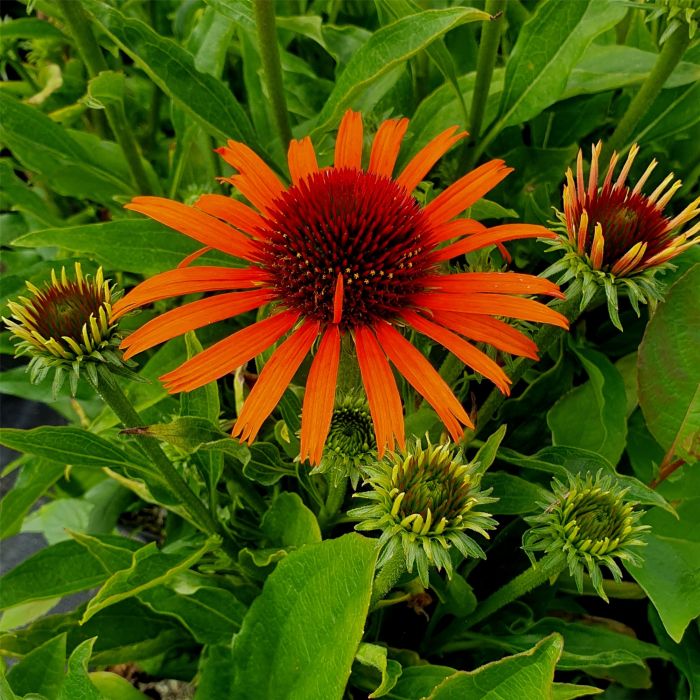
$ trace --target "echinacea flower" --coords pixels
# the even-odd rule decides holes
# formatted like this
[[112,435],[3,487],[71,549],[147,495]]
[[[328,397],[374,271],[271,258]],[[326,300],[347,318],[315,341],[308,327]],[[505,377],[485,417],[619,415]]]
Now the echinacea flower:
[[314,473],[329,473],[335,485],[345,478],[349,477],[354,489],[357,485],[362,469],[376,460],[376,444],[373,425],[368,405],[363,397],[350,393],[342,398],[333,409],[330,427],[320,464],[314,469]]
[[423,446],[418,438],[405,452],[396,453],[364,469],[371,490],[358,492],[356,497],[370,501],[370,504],[349,511],[347,516],[361,520],[354,528],[361,531],[381,530],[378,566],[382,566],[398,554],[405,557],[406,570],[411,573],[415,564],[423,586],[428,587],[428,569],[431,564],[439,571],[444,568],[449,577],[452,572],[451,548],[455,547],[464,557],[485,557],[483,550],[466,531],[475,532],[488,539],[487,530],[495,528],[496,522],[489,513],[478,511],[479,507],[499,500],[489,496],[491,490],[480,491],[481,474],[478,463],[464,463],[462,451],[448,443]]
[[437,136],[413,158],[396,178],[392,175],[408,120],[389,120],[380,125],[366,167],[362,167],[363,125],[359,114],[348,110],[337,134],[333,167],[319,167],[310,138],[291,141],[288,157],[291,185],[287,186],[248,146],[232,141],[218,151],[238,173],[227,179],[253,206],[222,195],[202,195],[193,207],[158,197],[136,197],[128,206],[212,248],[248,262],[246,268],[189,267],[192,255],[177,269],[160,274],[140,284],[115,306],[116,316],[153,301],[196,292],[226,292],[172,309],[145,324],[123,342],[126,358],[194,329],[270,304],[270,315],[230,335],[161,378],[170,392],[189,391],[220,377],[243,365],[289,334],[266,362],[233,428],[233,436],[252,442],[307,355],[319,340],[308,377],[302,411],[301,458],[318,465],[331,423],[342,336],[351,336],[373,421],[379,455],[404,443],[403,411],[390,362],[434,408],[455,440],[472,421],[443,378],[399,330],[406,326],[439,343],[506,392],[509,380],[499,365],[464,338],[483,342],[516,355],[536,357],[536,346],[527,337],[496,316],[567,326],[566,318],[539,302],[517,296],[528,294],[562,295],[555,284],[537,277],[515,273],[448,273],[446,262],[473,250],[515,239],[554,235],[540,226],[520,224],[487,227],[470,219],[455,219],[511,172],[500,159],[487,162],[454,183],[423,208],[411,194],[440,157],[465,135],[452,128]]
[[645,544],[640,535],[651,528],[638,522],[644,513],[635,507],[637,503],[626,500],[626,490],[615,484],[609,476],[603,476],[600,472],[594,477],[589,472],[585,478],[570,476],[568,486],[554,479],[548,502],[539,504],[544,509],[541,514],[525,518],[532,527],[523,536],[523,546],[534,564],[533,551],[544,551],[549,554],[564,553],[571,574],[580,592],[582,589],[584,568],[588,571],[593,586],[600,596],[608,601],[602,586],[603,580],[600,566],[607,566],[616,581],[621,581],[621,572],[616,560],[629,562],[637,566],[641,566],[641,559],[634,549]]
[[13,318],[3,320],[14,337],[19,340],[15,355],[31,355],[28,369],[32,383],[41,382],[51,369],[55,370],[53,390],[55,396],[68,375],[72,391],[75,395],[81,367],[95,376],[96,363],[109,363],[115,371],[126,371],[117,347],[121,341],[111,310],[113,290],[109,282],[104,280],[102,268],[98,269],[94,277],[83,275],[80,263],[75,262],[75,279],[70,279],[62,267],[60,279],[52,269],[50,280],[41,289],[29,282],[25,283],[31,295],[7,303]]
[[642,188],[658,163],[654,159],[633,188],[625,184],[631,167],[639,151],[637,144],[632,147],[618,176],[614,180],[614,173],[618,160],[617,152],[612,154],[602,186],[599,186],[599,160],[602,146],[600,142],[593,147],[588,182],[584,179],[582,153],[579,149],[575,178],[571,168],[567,172],[563,193],[564,213],[558,215],[566,230],[552,247],[565,250],[565,256],[545,272],[545,277],[564,272],[557,282],[561,284],[571,279],[576,279],[568,290],[570,297],[576,291],[582,291],[581,308],[585,307],[598,289],[602,287],[606,293],[611,319],[616,326],[621,329],[618,313],[618,287],[628,295],[635,310],[639,314],[639,302],[653,304],[660,299],[660,287],[653,277],[669,261],[699,241],[700,222],[685,230],[685,226],[700,214],[700,197],[694,200],[676,216],[665,216],[664,210],[681,184],[671,172],[649,196],[642,193]]

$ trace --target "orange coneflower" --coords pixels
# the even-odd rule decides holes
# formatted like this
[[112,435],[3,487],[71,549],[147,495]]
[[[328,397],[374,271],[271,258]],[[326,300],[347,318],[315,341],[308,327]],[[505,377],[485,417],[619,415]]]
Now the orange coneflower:
[[638,303],[654,302],[660,298],[660,291],[653,277],[667,262],[699,241],[700,223],[683,232],[682,228],[700,214],[700,198],[696,199],[675,217],[664,216],[664,209],[681,185],[671,172],[650,195],[643,194],[642,189],[658,162],[654,159],[632,189],[625,184],[632,165],[639,151],[638,145],[633,145],[618,176],[614,180],[614,173],[619,157],[617,153],[612,154],[602,186],[599,185],[599,159],[603,143],[599,142],[592,147],[591,165],[587,183],[584,177],[582,150],[578,152],[576,177],[568,168],[563,192],[564,214],[558,214],[566,230],[554,247],[565,249],[566,256],[550,268],[545,275],[565,272],[559,284],[574,277],[583,292],[582,308],[601,285],[605,288],[612,320],[619,327],[616,286],[622,286],[638,313]]
[[158,197],[137,197],[128,206],[210,247],[248,261],[246,268],[186,267],[196,256],[188,257],[179,268],[158,275],[137,286],[114,307],[116,316],[156,300],[196,292],[229,291],[176,308],[146,323],[123,342],[127,358],[183,333],[270,304],[274,310],[267,317],[232,334],[162,377],[170,392],[190,391],[235,370],[289,334],[266,363],[233,428],[233,435],[251,443],[317,339],[318,345],[309,373],[302,410],[301,458],[319,463],[332,416],[342,336],[352,338],[375,430],[379,456],[404,442],[403,409],[391,365],[432,405],[455,440],[472,421],[445,381],[399,329],[405,325],[439,343],[506,392],[510,382],[500,366],[464,338],[487,342],[497,348],[520,356],[537,357],[534,342],[496,316],[567,326],[566,318],[540,303],[514,295],[532,294],[561,295],[555,284],[531,275],[492,272],[448,274],[447,261],[476,249],[514,239],[553,235],[541,227],[525,224],[497,226],[490,229],[471,219],[455,219],[511,172],[500,159],[487,162],[454,183],[423,208],[411,194],[435,163],[465,134],[452,127],[425,146],[394,179],[392,175],[408,120],[385,120],[375,136],[367,168],[362,167],[363,128],[360,113],[346,112],[336,139],[334,167],[319,168],[310,138],[291,142],[288,157],[292,185],[287,187],[249,147],[232,141],[218,151],[238,173],[228,179],[255,208],[221,195],[203,195],[193,207]]

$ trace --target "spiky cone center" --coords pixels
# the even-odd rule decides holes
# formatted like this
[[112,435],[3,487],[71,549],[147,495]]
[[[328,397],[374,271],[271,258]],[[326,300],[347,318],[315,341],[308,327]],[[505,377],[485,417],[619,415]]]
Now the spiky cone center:
[[109,282],[104,280],[101,267],[93,279],[83,276],[80,264],[75,265],[75,279],[69,279],[63,267],[60,278],[52,270],[51,281],[40,288],[26,283],[32,297],[20,297],[18,301],[8,303],[13,319],[4,319],[11,331],[21,342],[18,352],[71,361],[81,359],[108,345],[114,334],[116,327],[111,318],[111,306],[112,294]]
[[312,174],[282,193],[267,217],[268,232],[261,255],[261,264],[271,274],[275,291],[289,309],[298,311],[308,318],[325,323],[337,322],[343,330],[371,324],[378,319],[390,318],[408,305],[411,295],[424,290],[420,281],[431,268],[429,257],[420,254],[429,247],[430,226],[417,201],[392,178],[346,167],[323,170]]
[[483,550],[466,531],[474,532],[488,538],[488,531],[497,525],[489,514],[476,509],[497,499],[489,497],[490,491],[481,491],[477,465],[463,463],[462,455],[448,444],[422,446],[419,440],[403,454],[395,454],[366,470],[372,491],[356,493],[356,497],[368,499],[373,504],[351,510],[348,514],[361,520],[356,530],[382,530],[380,565],[402,550],[409,573],[416,564],[423,585],[428,586],[428,566],[433,564],[439,571],[444,567],[450,577],[452,569],[451,548],[455,547],[464,557],[484,557]]
[[679,214],[671,218],[663,212],[681,184],[671,172],[650,195],[646,195],[641,191],[657,164],[654,160],[633,187],[626,185],[628,173],[639,151],[637,145],[633,146],[617,178],[613,179],[618,156],[615,152],[611,158],[602,186],[598,182],[599,160],[602,144],[598,143],[592,148],[591,165],[587,183],[584,179],[582,155],[579,151],[576,178],[569,169],[563,197],[565,211],[561,218],[566,228],[568,241],[578,254],[585,257],[591,268],[621,278],[628,278],[665,263],[698,241],[700,228],[697,224],[684,232],[682,228],[700,214],[700,197],[689,205]]
[[552,501],[541,514],[526,519],[533,527],[524,535],[524,546],[529,555],[534,551],[542,551],[565,554],[570,572],[581,591],[584,568],[588,570],[595,588],[603,598],[601,566],[606,566],[618,581],[622,576],[616,560],[627,561],[637,564],[641,561],[634,549],[645,544],[640,535],[650,528],[638,523],[642,513],[635,508],[636,504],[625,499],[626,492],[599,474],[594,478],[589,474],[585,481],[577,477],[571,479],[568,487],[554,481]]

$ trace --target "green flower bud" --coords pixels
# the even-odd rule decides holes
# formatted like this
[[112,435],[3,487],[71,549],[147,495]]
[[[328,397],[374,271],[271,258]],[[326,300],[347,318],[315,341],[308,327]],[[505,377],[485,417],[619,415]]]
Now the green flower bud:
[[348,515],[362,521],[356,525],[356,530],[381,530],[380,543],[381,551],[378,564],[380,568],[402,549],[408,571],[412,572],[415,564],[422,584],[428,587],[428,569],[431,564],[439,571],[444,568],[449,577],[452,572],[451,550],[453,546],[465,557],[485,557],[483,550],[466,531],[475,532],[488,538],[487,530],[495,528],[496,523],[489,514],[477,509],[498,499],[489,497],[490,491],[479,490],[481,477],[477,463],[464,463],[462,451],[450,443],[422,446],[421,440],[417,440],[402,453],[395,453],[365,469],[370,490],[354,495],[370,501],[368,505],[351,510]]

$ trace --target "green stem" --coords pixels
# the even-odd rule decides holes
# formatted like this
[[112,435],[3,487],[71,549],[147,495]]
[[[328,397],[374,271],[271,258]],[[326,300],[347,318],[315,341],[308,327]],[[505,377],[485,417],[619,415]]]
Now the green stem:
[[[57,0],[65,21],[70,30],[82,60],[86,67],[89,75],[94,78],[101,72],[108,70],[107,64],[95,37],[90,19],[84,9],[81,2],[74,0]],[[140,192],[146,194],[150,193],[152,189],[143,165],[136,140],[131,130],[122,105],[105,105],[105,113],[111,129],[124,155],[135,185]]]
[[[201,501],[190,488],[168,459],[155,438],[143,436],[138,443],[168,486],[178,497],[190,516],[192,522],[201,530],[209,534],[218,534],[218,528],[212,516]],[[97,381],[89,380],[99,395],[112,410],[126,428],[141,427],[144,423],[123,391],[107,368],[103,365],[99,365],[97,371]],[[89,377],[88,372],[84,375]]]
[[291,130],[288,119],[288,113],[284,91],[282,73],[276,28],[275,13],[275,5],[273,0],[253,0],[259,47],[263,67],[263,71],[278,131],[285,150],[292,138]]
[[370,605],[370,610],[390,592],[401,576],[405,573],[406,569],[405,557],[400,546],[390,560],[381,568],[374,581]]
[[319,520],[322,527],[335,523],[336,517],[340,510],[344,502],[348,483],[348,477],[341,478],[338,483],[334,484],[331,476],[328,477],[328,490],[325,503],[319,516]]
[[517,576],[478,605],[474,613],[466,618],[463,624],[468,628],[473,627],[506,605],[526,594],[549,579],[558,575],[566,568],[566,560],[560,551],[547,555],[535,566],[529,568]]
[[[478,419],[475,434],[478,435],[500,408],[508,397],[495,387],[479,409],[477,415]],[[561,327],[550,325],[543,325],[533,338],[533,342],[537,345],[540,356],[544,356],[562,336],[565,332]],[[581,300],[580,293],[568,296],[567,300],[554,308],[568,318],[571,325],[575,322],[585,310],[580,308]],[[535,362],[522,357],[513,362],[513,367],[508,373],[511,380],[511,389],[515,387],[524,374]]]
[[472,139],[477,140],[480,134],[488,98],[493,73],[497,58],[503,22],[503,14],[506,8],[506,0],[487,0],[485,11],[495,18],[483,25],[478,55],[476,75],[470,111],[470,126]]
[[634,133],[636,126],[654,102],[669,77],[681,59],[690,42],[689,33],[685,26],[681,24],[666,41],[660,53],[652,70],[633,99],[606,145],[606,151],[609,153],[615,150],[619,150],[626,145]]

